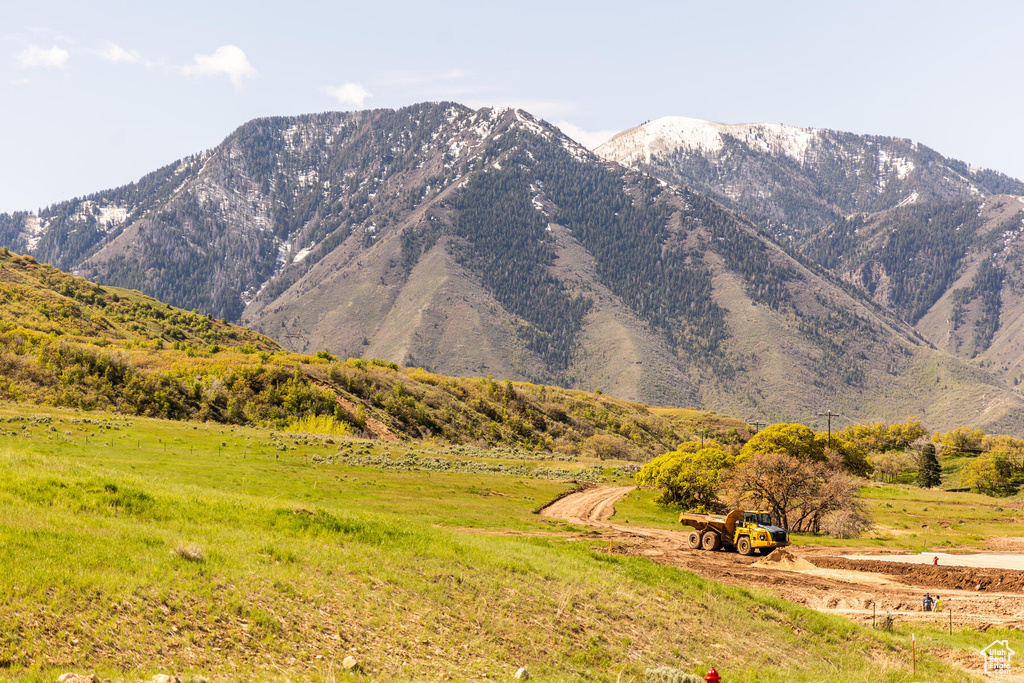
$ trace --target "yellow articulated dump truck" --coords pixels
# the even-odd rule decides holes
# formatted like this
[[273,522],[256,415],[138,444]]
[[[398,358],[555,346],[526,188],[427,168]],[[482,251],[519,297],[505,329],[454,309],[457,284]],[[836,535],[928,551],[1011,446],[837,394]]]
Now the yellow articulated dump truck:
[[772,525],[770,515],[765,512],[734,510],[727,515],[713,515],[689,513],[682,513],[679,518],[679,523],[695,528],[686,538],[691,549],[717,550],[723,547],[734,549],[743,555],[751,555],[759,551],[766,554],[777,548],[789,545],[787,530]]

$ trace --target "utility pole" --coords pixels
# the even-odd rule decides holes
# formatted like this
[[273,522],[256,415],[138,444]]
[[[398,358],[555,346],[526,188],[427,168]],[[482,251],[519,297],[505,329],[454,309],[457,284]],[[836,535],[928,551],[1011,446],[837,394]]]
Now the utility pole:
[[833,417],[840,417],[840,415],[833,413],[830,409],[823,413],[819,413],[816,415],[827,417],[828,421],[828,448],[831,449],[832,448],[831,433],[831,422]]
[[767,423],[756,419],[752,420],[748,420],[748,424],[753,427],[753,433],[755,434],[761,430],[761,428],[767,426]]

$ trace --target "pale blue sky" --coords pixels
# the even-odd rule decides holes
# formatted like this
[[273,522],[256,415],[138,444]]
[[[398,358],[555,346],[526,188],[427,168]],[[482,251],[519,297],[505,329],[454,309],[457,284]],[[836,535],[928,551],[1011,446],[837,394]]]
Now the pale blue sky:
[[1024,8],[1016,3],[886,2],[613,2],[272,2],[49,2],[4,2],[0,12],[0,211],[28,209],[129,182],[177,158],[212,147],[243,122],[258,116],[359,108],[397,107],[425,100],[457,100],[474,106],[515,104],[546,118],[592,132],[620,130],[663,115],[681,115],[726,122],[772,122],[908,137],[970,163],[1024,177],[1024,138],[1021,127]]

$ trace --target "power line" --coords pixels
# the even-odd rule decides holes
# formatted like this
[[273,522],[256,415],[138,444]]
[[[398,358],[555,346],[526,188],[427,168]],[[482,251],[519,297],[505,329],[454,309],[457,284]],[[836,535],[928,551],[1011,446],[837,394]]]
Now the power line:
[[834,413],[830,409],[823,413],[817,413],[818,416],[822,416],[827,417],[828,421],[828,448],[831,449],[832,447],[831,422],[833,417],[840,417],[841,415]]

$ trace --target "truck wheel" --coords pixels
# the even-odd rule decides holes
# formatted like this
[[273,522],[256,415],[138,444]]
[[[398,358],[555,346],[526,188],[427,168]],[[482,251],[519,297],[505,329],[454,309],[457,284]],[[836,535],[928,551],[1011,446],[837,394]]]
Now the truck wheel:
[[700,549],[701,545],[701,534],[697,531],[693,531],[688,534],[687,539],[689,548],[692,549]]
[[750,540],[747,536],[743,536],[738,540],[737,545],[737,550],[741,555],[748,556],[753,554],[753,550],[751,546]]
[[713,551],[718,550],[721,546],[721,538],[715,531],[705,531],[702,537],[702,546],[704,550]]

